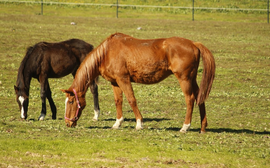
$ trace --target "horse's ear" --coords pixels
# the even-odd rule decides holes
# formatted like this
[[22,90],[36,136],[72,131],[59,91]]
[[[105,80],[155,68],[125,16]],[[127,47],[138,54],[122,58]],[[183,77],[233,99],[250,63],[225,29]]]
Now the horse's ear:
[[61,89],[62,92],[68,94],[74,94],[73,91]]
[[70,93],[70,91],[69,90],[61,89],[60,90],[64,93]]

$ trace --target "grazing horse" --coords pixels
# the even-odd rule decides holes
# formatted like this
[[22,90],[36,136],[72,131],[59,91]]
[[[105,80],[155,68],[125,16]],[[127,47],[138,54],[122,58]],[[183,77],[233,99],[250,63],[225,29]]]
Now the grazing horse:
[[[195,99],[199,107],[201,120],[201,132],[205,132],[207,125],[205,106],[205,101],[209,94],[211,89],[215,74],[215,63],[213,55],[205,46],[198,42],[193,42],[187,39],[176,37],[156,39],[137,39],[121,33],[117,33],[111,35],[89,54],[80,66],[77,72],[74,80],[70,88],[66,90],[61,90],[67,95],[65,106],[66,113],[65,121],[67,126],[76,126],[78,120],[86,104],[85,100],[85,96],[89,83],[95,78],[100,75],[111,83],[113,90],[117,114],[117,118],[113,128],[118,128],[124,120],[122,112],[123,92],[126,96],[129,103],[136,117],[136,129],[142,129],[142,124],[143,118],[137,106],[132,87],[131,82],[146,84],[152,84],[160,82],[173,73],[178,80],[184,94],[187,107],[185,120],[181,132],[185,133],[190,127]],[[200,58],[202,57],[204,67],[201,84],[199,89],[196,79]]]
[[[56,107],[53,100],[51,96],[51,90],[49,85],[48,78],[60,78],[72,73],[73,77],[74,77],[78,68],[81,63],[85,58],[89,52],[93,50],[93,46],[81,40],[77,39],[71,39],[66,41],[55,43],[40,42],[28,48],[26,54],[19,67],[16,85],[14,87],[16,95],[16,99],[20,110],[22,119],[26,119],[27,117],[29,98],[30,83],[32,78],[36,78],[39,82],[41,87],[40,91],[42,102],[42,107],[41,114],[38,119],[43,121],[46,114],[46,97],[48,100],[51,108],[52,114],[52,119],[56,119]],[[95,81],[94,77],[90,83],[90,87],[94,98],[94,107],[95,115],[93,119],[97,120],[100,112],[98,98],[98,87]]]

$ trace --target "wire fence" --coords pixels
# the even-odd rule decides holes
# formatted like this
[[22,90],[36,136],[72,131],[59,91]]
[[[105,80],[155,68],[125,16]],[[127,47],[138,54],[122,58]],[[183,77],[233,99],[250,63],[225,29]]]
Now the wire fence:
[[[142,1],[136,0],[130,0],[132,1],[123,0],[125,4],[120,3],[120,0],[106,0],[108,1],[100,0],[34,0],[36,1],[30,0],[0,0],[0,3],[17,3],[40,4],[41,6],[41,14],[43,14],[43,5],[68,5],[89,6],[99,6],[116,7],[116,17],[118,17],[118,11],[119,7],[126,8],[126,7],[135,8],[149,8],[170,9],[185,9],[192,10],[192,20],[194,20],[194,11],[198,10],[202,10],[235,11],[252,11],[263,12],[267,14],[267,21],[269,24],[269,0],[254,0],[261,3],[259,4],[261,5],[256,5],[260,8],[254,8],[253,9],[251,5],[241,5],[244,6],[251,6],[251,8],[242,8],[235,5],[227,5],[232,7],[200,7],[193,5],[198,1],[192,0],[190,0],[190,6],[176,6],[169,3],[163,3],[163,5],[159,4],[160,5],[145,5],[147,1],[148,0],[140,0]],[[133,3],[138,2],[142,3],[141,1],[145,2],[142,6],[142,4],[127,4],[129,3]],[[242,3],[244,4],[248,2],[251,3],[252,1],[253,0],[248,0],[245,2]],[[221,1],[220,0],[214,0],[212,1],[219,2]],[[171,0],[163,0],[168,2]],[[96,3],[91,3],[94,1]],[[227,0],[222,0],[225,1]],[[261,8],[264,7],[266,8]]]

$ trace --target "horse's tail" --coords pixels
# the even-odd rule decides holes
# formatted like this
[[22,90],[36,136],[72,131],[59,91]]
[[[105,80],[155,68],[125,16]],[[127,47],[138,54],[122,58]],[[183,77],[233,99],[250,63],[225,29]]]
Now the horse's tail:
[[203,72],[202,79],[196,101],[198,106],[199,105],[202,104],[207,98],[209,96],[215,75],[215,61],[213,56],[211,52],[205,46],[198,42],[194,42],[194,45],[200,50],[200,54],[202,58],[203,62]]

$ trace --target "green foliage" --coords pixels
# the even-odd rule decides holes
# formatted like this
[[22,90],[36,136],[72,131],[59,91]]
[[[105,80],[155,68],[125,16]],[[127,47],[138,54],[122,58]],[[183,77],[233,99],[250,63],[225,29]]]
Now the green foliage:
[[[233,18],[229,17],[231,22],[224,22],[216,21],[226,15],[210,15],[204,16],[208,21],[197,21],[193,22],[181,12],[177,13],[177,18],[169,19],[172,15],[156,13],[148,13],[140,18],[131,19],[132,16],[117,19],[111,16],[111,11],[103,8],[91,12],[89,8],[77,7],[72,8],[50,5],[46,6],[44,16],[37,15],[40,11],[39,5],[29,5],[26,10],[23,4],[1,4],[0,17],[0,112],[0,167],[168,167],[269,167],[270,163],[270,127],[269,84],[270,60],[269,33],[270,28],[268,24],[258,23],[259,18],[253,19],[241,14],[235,14]],[[89,90],[87,96],[87,105],[79,121],[77,127],[72,129],[65,127],[64,120],[64,105],[65,95],[59,90],[68,88],[73,80],[72,75],[59,79],[50,79],[50,84],[55,102],[58,110],[57,120],[51,120],[51,112],[47,102],[47,115],[44,122],[37,121],[41,109],[40,90],[39,82],[32,80],[30,93],[29,112],[29,118],[25,121],[20,119],[19,110],[15,98],[13,86],[16,82],[17,70],[24,55],[27,47],[41,41],[55,42],[75,38],[82,39],[96,46],[111,34],[116,32],[122,32],[138,38],[156,38],[178,36],[201,42],[211,50],[215,57],[217,69],[214,84],[209,98],[206,102],[206,107],[209,125],[206,134],[199,134],[200,124],[200,119],[196,105],[194,111],[191,130],[186,134],[179,134],[185,115],[185,101],[178,82],[173,75],[162,82],[154,85],[147,85],[133,84],[134,89],[138,104],[144,118],[144,130],[136,131],[134,115],[125,98],[123,106],[125,121],[119,130],[110,129],[115,121],[115,108],[113,94],[110,83],[101,78],[99,85],[100,105],[102,114],[98,122],[92,122],[93,110],[92,96]],[[199,66],[198,84],[200,81],[203,67]],[[257,23],[234,22],[239,20],[256,21]],[[95,17],[101,13],[103,17]],[[136,28],[142,26],[142,31]],[[77,22],[71,26],[70,22]],[[163,1],[154,1],[159,4]]]

